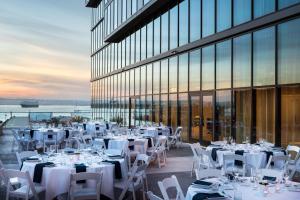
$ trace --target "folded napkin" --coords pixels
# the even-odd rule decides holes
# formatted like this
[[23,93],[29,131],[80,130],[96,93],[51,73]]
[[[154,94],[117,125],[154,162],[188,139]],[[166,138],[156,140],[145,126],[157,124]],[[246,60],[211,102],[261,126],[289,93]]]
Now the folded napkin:
[[113,161],[106,160],[102,162],[105,162],[110,163],[115,165],[115,178],[118,179],[122,179],[122,176],[121,165],[119,161],[114,161]]
[[33,138],[34,134],[34,130],[30,130],[30,134],[31,140]]
[[[76,173],[86,172],[86,164],[85,166],[82,162],[82,164],[76,164],[74,165],[76,170]],[[80,180],[75,183],[81,183],[79,184],[84,183],[87,181],[83,180]]]
[[276,177],[264,176],[263,176],[262,180],[267,180],[269,182],[275,182],[276,181]]
[[200,185],[209,186],[213,184],[213,183],[205,181],[197,180],[194,182],[193,183],[193,184]]
[[86,125],[87,124],[83,123],[83,129],[86,130]]
[[[243,166],[243,162],[238,160],[235,160],[234,164],[238,166]],[[242,155],[243,157],[244,151],[245,150],[237,150],[236,149],[235,154],[240,155]]]
[[41,183],[43,171],[43,168],[49,166],[50,166],[55,164],[51,162],[47,162],[45,163],[39,163],[35,165],[33,180],[33,182],[37,183]]
[[[130,145],[132,146],[129,146],[129,148],[131,151],[134,150],[134,145]],[[129,142],[133,142],[135,140],[133,139],[128,139]]]
[[148,141],[148,148],[152,147],[152,141],[151,137],[143,137],[146,138]]
[[70,134],[68,133],[70,133],[69,130],[65,130],[66,134],[66,138],[68,139]]
[[106,138],[103,139],[105,144],[106,149],[108,149],[108,144],[110,139]]
[[211,156],[212,154],[212,158],[215,162],[217,158],[217,151],[223,149],[221,148],[212,148],[212,152]]
[[223,196],[218,193],[197,193],[197,194],[193,196],[192,200],[203,200],[211,198],[218,198],[225,197]]

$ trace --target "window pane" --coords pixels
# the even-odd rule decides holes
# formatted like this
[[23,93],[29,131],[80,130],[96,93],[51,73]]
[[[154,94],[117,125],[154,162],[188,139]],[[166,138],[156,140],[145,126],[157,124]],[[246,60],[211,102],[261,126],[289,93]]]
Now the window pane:
[[169,79],[169,90],[170,94],[172,92],[177,92],[177,57],[173,57],[169,59],[169,77],[173,77]]
[[258,140],[261,138],[266,139],[268,142],[275,143],[275,90],[273,89],[257,89],[256,92],[256,128],[255,126],[256,134],[256,139]]
[[299,144],[300,142],[300,125],[299,127],[300,121],[300,87],[298,86],[296,87],[283,87],[281,90],[281,147],[285,147],[289,144]]
[[147,94],[152,94],[152,64],[148,64],[150,65],[147,65]]
[[135,46],[136,56],[135,54],[136,58],[136,62],[139,62],[140,60],[140,51],[141,45],[140,47],[141,43],[140,41],[141,37],[140,39],[140,33],[141,33],[139,29],[136,33],[136,48]]
[[130,59],[130,64],[133,64],[135,61],[135,45],[136,47],[135,42],[135,34],[132,34],[130,38],[131,40],[130,39],[131,43],[130,56],[131,54]]
[[139,67],[135,69],[135,95],[140,95],[140,68]]
[[146,58],[146,49],[147,45],[146,44],[147,41],[146,36],[147,32],[146,31],[146,26],[144,26],[141,30],[141,60],[147,59]]
[[200,91],[200,69],[201,65],[200,54],[200,50],[197,50],[190,52],[190,73],[189,82],[190,80],[189,89],[191,91]]
[[160,19],[158,16],[158,18],[154,20],[154,55],[158,55],[160,52]]
[[234,26],[238,25],[251,20],[251,0],[234,0]]
[[153,56],[153,22],[150,22],[147,26],[147,58],[149,58]]
[[176,130],[177,126],[177,94],[171,94],[169,95],[170,111],[170,124],[173,130],[173,132]]
[[152,121],[158,124],[160,119],[159,116],[159,95],[153,95],[153,117]]
[[134,69],[133,69],[131,70],[130,71],[130,96],[134,96],[135,85],[134,76]]
[[201,1],[199,0],[194,0],[190,1],[190,25],[190,40],[191,42],[196,40],[200,39],[201,35]]
[[249,34],[236,38],[234,38],[233,43],[233,87],[246,87],[251,85],[251,77],[250,79],[251,71],[251,35]]
[[146,93],[146,66],[142,66],[141,69],[141,95],[147,94]]
[[188,43],[188,9],[189,5],[188,4],[189,0],[185,0],[179,4],[179,15],[180,13],[179,20],[179,31],[180,29],[179,36],[179,46],[183,45],[187,43]]
[[246,138],[246,137],[250,138],[251,128],[251,90],[243,90],[239,91],[234,91],[234,102],[235,116],[236,142],[238,143],[242,143]]
[[203,0],[202,3],[202,11],[203,15],[202,26],[202,37],[205,37],[214,33],[215,19],[215,4],[214,2],[216,1],[208,0]]
[[163,124],[164,125],[168,125],[168,95],[166,94],[162,95],[161,96],[161,121]]
[[151,125],[152,121],[152,95],[149,95],[145,98],[147,98],[146,101],[146,118],[147,124],[150,123]]
[[254,0],[254,18],[256,18],[267,14],[275,11],[275,0]]
[[169,19],[168,12],[166,12],[166,13],[162,15],[161,20],[161,30],[162,28],[161,33],[161,52],[165,52],[168,51],[169,39]]
[[179,77],[178,81],[179,81],[178,85],[179,89],[179,92],[184,92],[188,91],[188,54],[186,53],[187,54],[180,55],[179,58]]
[[188,138],[188,131],[189,121],[188,123],[189,116],[189,112],[188,95],[185,93],[181,94],[179,94],[179,109],[178,107],[179,113],[178,117],[180,120],[180,122],[179,127],[180,125],[183,129],[182,132],[182,136],[183,140],[187,140]]
[[161,63],[161,93],[167,93],[168,91],[168,59],[164,59],[166,60],[162,60]]
[[297,19],[292,21],[287,22],[278,26],[278,81],[280,84],[295,83],[300,83],[300,69],[299,65],[300,61],[300,19]]
[[214,45],[211,45],[211,46],[203,48],[202,51],[202,90],[207,90],[214,89],[214,50]]
[[178,45],[178,6],[176,6],[170,10],[170,49],[176,48]]
[[255,32],[254,31],[253,38],[253,82],[254,86],[269,85],[271,85],[275,83],[275,31],[274,26],[270,28],[266,29]]
[[292,5],[300,2],[300,0],[278,0],[278,8],[281,9]]
[[160,79],[160,62],[158,61],[159,62],[155,62],[153,65],[153,94],[157,94],[159,93]]
[[229,40],[224,42],[216,44],[216,87],[217,89],[226,88],[230,88],[231,86],[231,40]]
[[227,29],[231,27],[231,0],[217,0],[217,32],[219,32],[223,30]]
[[129,35],[126,39],[126,53],[125,51],[126,55],[126,60],[125,63],[126,61],[126,66],[128,66],[130,62],[130,37]]
[[216,94],[216,134],[218,138],[217,140],[221,140],[225,137],[227,137],[231,136],[231,91],[229,90],[226,90],[222,91],[217,91]]

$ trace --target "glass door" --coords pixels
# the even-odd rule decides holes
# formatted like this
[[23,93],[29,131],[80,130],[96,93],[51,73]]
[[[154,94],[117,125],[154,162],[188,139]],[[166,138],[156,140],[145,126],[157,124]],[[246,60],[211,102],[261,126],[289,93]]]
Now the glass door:
[[129,126],[132,127],[139,126],[140,124],[140,97],[130,97],[129,100]]
[[211,92],[207,92],[209,93],[203,93],[202,96],[202,102],[201,100],[202,106],[201,123],[202,127],[201,128],[201,132],[202,142],[205,144],[209,144],[211,140],[212,142],[213,140],[214,122],[214,112],[213,107],[214,109],[213,97],[213,93]]
[[193,141],[200,141],[200,134],[201,122],[200,118],[201,106],[200,107],[201,98],[200,94],[198,95],[190,95],[190,112],[191,110],[190,117],[190,140]]

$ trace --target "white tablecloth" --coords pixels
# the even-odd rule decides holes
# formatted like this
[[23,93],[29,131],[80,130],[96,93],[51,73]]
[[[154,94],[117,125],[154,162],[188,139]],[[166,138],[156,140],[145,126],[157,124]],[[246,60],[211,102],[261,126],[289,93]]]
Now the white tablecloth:
[[[280,187],[282,187],[280,191],[278,192],[275,191],[275,187],[269,187],[269,194],[266,195],[268,196],[264,196],[262,188],[257,188],[259,189],[254,190],[250,182],[248,185],[238,185],[237,188],[238,191],[242,192],[242,200],[260,200],[264,199],[269,200],[299,200],[300,198],[300,192],[292,192],[285,189],[283,185]],[[190,186],[188,189],[186,196],[186,200],[192,200],[194,195],[195,195],[199,192],[204,192],[202,191],[201,191],[197,188]],[[232,190],[226,190],[226,194],[229,194],[233,199],[234,195],[234,191]],[[264,186],[259,185],[259,187],[263,187]]]
[[[57,140],[60,141],[64,139],[65,135],[65,130],[57,128],[50,128],[52,129],[45,128],[41,128],[36,130],[35,129],[33,139],[39,141],[43,141],[43,137],[44,133],[47,133],[49,129],[53,131],[53,133],[57,134]],[[54,140],[56,139],[54,138],[53,138]]]
[[94,134],[96,130],[96,125],[99,126],[100,130],[98,131],[104,130],[102,131],[106,130],[106,124],[105,124],[102,122],[90,122],[86,123],[86,130],[88,134]]
[[[56,167],[47,167],[43,168],[42,182],[41,183],[46,189],[46,200],[51,200],[57,196],[68,192],[70,183],[70,174],[75,172],[75,168],[67,166],[58,166]],[[114,164],[106,163],[102,163],[93,165],[87,168],[87,172],[96,172],[103,171],[103,176],[101,189],[101,193],[114,200]],[[33,179],[34,170],[36,163],[28,162],[24,162],[21,171],[28,171]],[[124,159],[118,159],[121,165],[122,177],[126,177],[128,173],[127,166]]]

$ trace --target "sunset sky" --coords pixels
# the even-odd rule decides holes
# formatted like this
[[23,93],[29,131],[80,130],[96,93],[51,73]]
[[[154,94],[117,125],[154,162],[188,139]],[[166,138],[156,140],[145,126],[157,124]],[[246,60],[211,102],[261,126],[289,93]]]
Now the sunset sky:
[[5,0],[1,1],[0,12],[0,98],[26,98],[90,100],[90,61],[89,57],[90,51],[90,9],[84,7],[85,0]]

